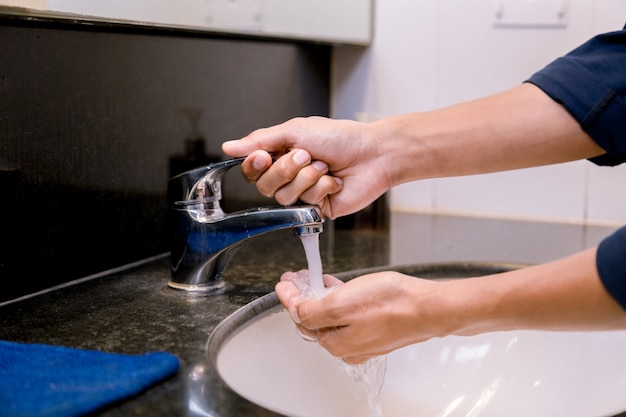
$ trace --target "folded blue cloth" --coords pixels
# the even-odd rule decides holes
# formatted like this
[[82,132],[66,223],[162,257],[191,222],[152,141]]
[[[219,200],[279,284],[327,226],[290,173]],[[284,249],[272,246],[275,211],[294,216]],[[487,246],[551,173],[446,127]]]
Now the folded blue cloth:
[[37,344],[28,344],[0,341],[0,416],[5,417],[45,416],[56,417],[80,416],[95,411],[108,404],[136,395],[176,373],[179,367],[179,362],[175,355],[164,352],[153,352],[141,355],[128,355]]

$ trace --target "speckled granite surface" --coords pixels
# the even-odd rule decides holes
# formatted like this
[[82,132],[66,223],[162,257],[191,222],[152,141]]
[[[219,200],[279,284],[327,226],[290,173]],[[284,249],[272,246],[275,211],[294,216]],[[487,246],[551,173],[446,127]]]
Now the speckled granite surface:
[[[179,356],[181,367],[177,375],[136,397],[101,410],[99,417],[149,416],[154,417],[195,416],[228,417],[274,417],[279,415],[249,402],[230,390],[217,375],[207,350],[207,342],[211,333],[222,320],[241,307],[256,299],[261,311],[278,303],[274,294],[270,294],[281,273],[286,270],[296,270],[306,267],[304,252],[298,239],[286,230],[253,239],[239,251],[227,271],[228,291],[224,294],[208,297],[183,297],[165,288],[169,278],[169,257],[163,256],[131,269],[106,275],[9,304],[0,307],[0,340],[48,344],[132,354],[154,351],[166,351]],[[325,272],[337,273],[343,279],[376,270],[387,269],[389,246],[387,233],[370,231],[331,231],[322,237],[321,248]],[[495,273],[516,266],[511,264],[423,264],[393,268],[400,272],[423,277],[460,277]],[[614,417],[626,417],[625,412]],[[18,279],[29,279],[26,275]]]
[[[187,298],[165,289],[169,276],[169,257],[164,257],[127,271],[105,276],[6,305],[0,307],[0,340],[39,343],[133,354],[162,350],[178,355],[182,366],[177,376],[132,399],[103,410],[101,415],[109,417],[126,416],[176,416],[207,415],[205,411],[197,410],[191,401],[190,384],[194,372],[205,368],[207,359],[205,353],[208,337],[217,324],[228,315],[249,302],[272,291],[282,271],[306,268],[304,252],[298,239],[289,230],[270,234],[253,239],[238,252],[225,274],[230,290],[225,294],[209,297]],[[388,239],[386,233],[369,231],[338,232],[322,234],[321,247],[325,272],[338,272],[388,263]],[[211,381],[212,376],[202,375],[208,380],[203,386],[216,389],[210,394],[215,399],[210,416],[271,416],[276,414],[252,406],[224,388],[219,380]],[[26,275],[18,279],[29,279]]]

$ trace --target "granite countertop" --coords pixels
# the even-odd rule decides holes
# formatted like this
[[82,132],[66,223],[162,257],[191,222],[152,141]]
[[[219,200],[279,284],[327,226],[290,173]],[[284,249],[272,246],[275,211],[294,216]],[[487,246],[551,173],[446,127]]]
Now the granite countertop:
[[[165,351],[175,354],[180,360],[180,370],[175,376],[134,398],[112,405],[96,414],[100,417],[150,416],[275,417],[279,415],[249,402],[228,388],[217,374],[207,352],[207,342],[212,332],[223,319],[252,301],[270,304],[277,303],[273,289],[283,271],[306,268],[305,254],[299,241],[290,231],[279,231],[252,239],[236,254],[225,275],[228,290],[223,294],[207,297],[188,297],[167,288],[170,275],[169,255],[164,254],[118,271],[100,274],[69,285],[0,306],[0,340],[46,344],[130,354],[140,354],[153,351]],[[361,273],[387,268],[389,261],[389,240],[386,232],[369,230],[335,231],[331,229],[322,233],[320,243],[325,273],[334,273],[345,279]],[[508,264],[469,264],[418,265],[394,268],[401,272],[423,277],[459,277],[500,272],[517,266]],[[17,279],[29,279],[27,274]],[[614,417],[626,417],[625,412]]]
[[[128,416],[176,416],[209,415],[216,417],[225,417],[246,415],[273,416],[277,414],[248,405],[226,389],[219,379],[211,380],[207,386],[214,390],[212,410],[196,410],[191,398],[190,375],[207,366],[206,345],[210,333],[225,317],[251,301],[271,292],[283,271],[306,268],[305,254],[299,241],[290,231],[279,231],[252,239],[240,249],[226,271],[225,277],[229,290],[224,294],[208,297],[186,297],[165,287],[169,279],[169,256],[163,255],[126,270],[98,276],[70,285],[4,305],[0,309],[0,340],[47,344],[131,354],[139,354],[151,351],[166,351],[177,355],[182,366],[176,376],[135,398],[110,407],[98,414],[105,417]],[[338,272],[388,264],[388,234],[383,231],[330,231],[322,233],[320,243],[325,272]],[[19,279],[28,279],[27,274]]]

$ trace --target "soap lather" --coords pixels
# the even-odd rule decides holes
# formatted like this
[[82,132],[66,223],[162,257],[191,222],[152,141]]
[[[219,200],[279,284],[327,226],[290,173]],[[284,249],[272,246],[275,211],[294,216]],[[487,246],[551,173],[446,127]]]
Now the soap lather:
[[231,167],[241,164],[245,158],[236,158],[215,163],[188,171],[171,178],[168,184],[168,202],[170,211],[172,232],[171,241],[171,264],[172,278],[168,285],[172,288],[189,292],[209,294],[218,292],[225,286],[223,278],[225,269],[239,247],[249,238],[272,231],[284,229],[293,229],[297,235],[316,234],[322,233],[324,218],[319,207],[310,205],[298,205],[287,207],[257,207],[230,213],[225,213],[220,206],[222,181],[224,175]]

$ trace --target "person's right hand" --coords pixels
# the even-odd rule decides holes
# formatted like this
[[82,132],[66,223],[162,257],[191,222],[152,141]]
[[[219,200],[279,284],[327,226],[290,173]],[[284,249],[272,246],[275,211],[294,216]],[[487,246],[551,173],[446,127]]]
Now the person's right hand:
[[371,124],[345,120],[335,120],[319,117],[293,119],[279,125],[254,131],[242,139],[225,142],[221,147],[227,155],[235,157],[248,156],[242,165],[242,171],[248,182],[255,183],[260,193],[273,198],[282,205],[290,205],[299,200],[306,203],[320,206],[323,214],[331,219],[355,212],[365,207],[389,189],[391,185],[382,159],[384,155],[374,129]]

